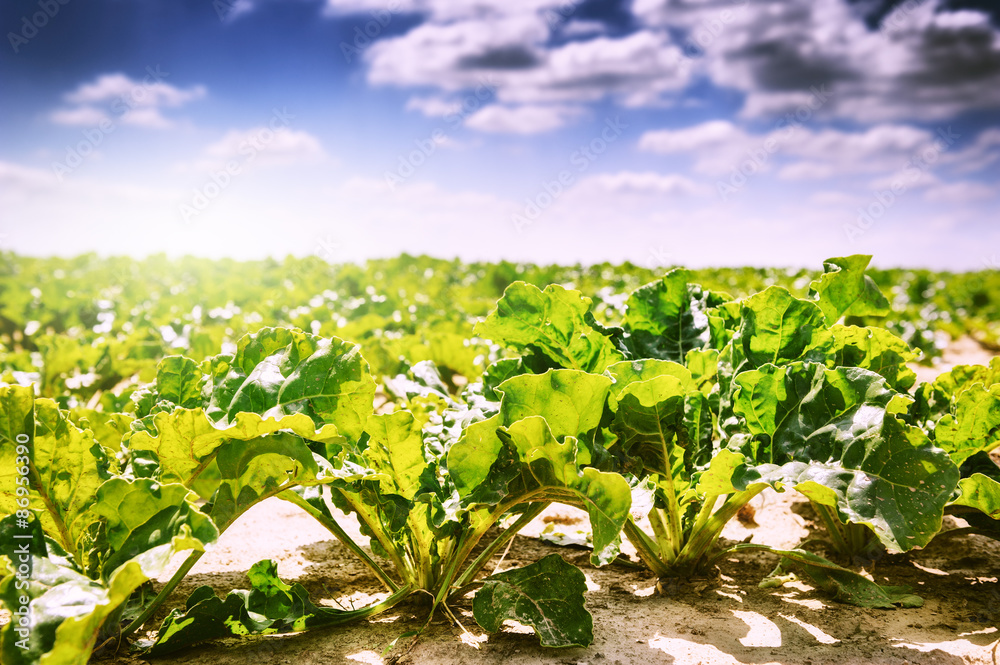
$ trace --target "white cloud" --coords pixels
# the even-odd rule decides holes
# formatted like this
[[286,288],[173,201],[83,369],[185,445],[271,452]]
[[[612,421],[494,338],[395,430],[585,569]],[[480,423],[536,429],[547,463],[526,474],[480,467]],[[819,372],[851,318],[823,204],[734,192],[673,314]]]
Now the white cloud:
[[984,13],[948,10],[943,0],[925,0],[917,4],[903,3],[882,21],[892,29],[870,31],[857,7],[842,0],[758,0],[738,6],[720,0],[692,3],[685,0],[636,0],[632,11],[650,28],[688,29],[691,41],[705,53],[695,64],[717,84],[746,92],[745,115],[762,116],[787,113],[808,99],[810,87],[828,84],[833,94],[820,113],[866,122],[881,122],[902,119],[940,120],[968,110],[1000,108],[1000,32]]
[[0,187],[9,188],[13,190],[35,190],[49,188],[59,183],[53,172],[4,161],[0,161]]
[[694,157],[693,171],[713,175],[723,175],[731,172],[749,159],[768,167],[781,163],[777,176],[785,180],[818,180],[876,174],[892,175],[914,165],[925,171],[946,165],[969,170],[971,166],[982,169],[1000,156],[1000,130],[986,130],[966,148],[960,150],[945,142],[959,139],[946,131],[937,132],[900,124],[880,124],[857,132],[829,129],[816,130],[792,125],[759,134],[751,133],[729,121],[717,120],[681,129],[648,131],[639,139],[638,148],[660,154],[688,154]]
[[405,108],[408,111],[415,110],[427,117],[442,117],[457,113],[461,110],[461,102],[437,96],[422,97],[420,96],[414,96],[407,100]]
[[987,200],[995,197],[997,193],[996,189],[981,183],[973,182],[956,182],[948,184],[943,184],[929,188],[924,195],[925,200],[930,202],[954,204],[965,204]]
[[327,158],[318,138],[304,131],[298,131],[283,127],[272,129],[266,126],[260,126],[247,130],[231,130],[218,140],[207,146],[193,166],[195,170],[208,171],[223,168],[232,161],[244,166],[280,166],[316,164]]
[[380,40],[367,49],[368,79],[372,84],[405,87],[431,87],[450,92],[473,88],[486,82],[496,87],[499,101],[511,104],[553,104],[595,101],[611,96],[626,106],[654,105],[662,102],[665,94],[680,91],[690,81],[687,70],[679,66],[683,56],[665,33],[641,31],[622,37],[600,36],[546,48],[551,29],[540,13],[521,13],[488,18],[470,18],[443,23],[427,22],[401,36]]
[[983,131],[969,144],[942,157],[943,162],[954,165],[954,169],[960,173],[969,173],[981,170],[1000,160],[1000,128],[990,128]]
[[49,114],[50,121],[59,125],[92,127],[98,125],[108,117],[104,111],[90,106],[80,106],[75,108],[63,109],[57,109]]
[[653,172],[624,172],[594,175],[583,180],[576,186],[579,191],[589,191],[598,190],[606,194],[646,194],[676,196],[703,196],[711,193],[711,188],[678,174],[661,174]]
[[75,104],[89,104],[122,100],[131,106],[144,107],[178,107],[190,101],[203,97],[206,93],[204,86],[196,86],[186,90],[175,87],[159,79],[170,74],[162,72],[152,72],[141,80],[135,80],[121,73],[101,75],[94,82],[83,84],[74,91],[65,96],[66,101]]
[[466,119],[465,126],[482,132],[517,134],[537,134],[560,128],[581,114],[581,109],[562,106],[541,106],[529,105],[514,107],[499,105],[489,105]]
[[866,202],[868,200],[860,195],[839,191],[833,191],[830,190],[818,192],[810,196],[809,201],[817,205],[824,206],[856,206]]
[[566,0],[519,0],[515,3],[508,0],[476,0],[472,2],[457,2],[453,0],[326,0],[325,10],[328,15],[370,15],[374,12],[403,13],[422,13],[435,20],[444,21],[468,18],[479,18],[505,16],[516,14],[539,14],[546,18],[555,13],[563,14],[559,9],[567,5]]
[[200,85],[185,89],[176,87],[163,81],[170,74],[150,68],[144,78],[137,80],[120,73],[104,74],[64,95],[64,100],[70,105],[50,112],[49,118],[54,124],[95,127],[105,121],[153,129],[169,129],[176,126],[175,122],[163,114],[162,108],[179,108],[206,95],[207,89]]

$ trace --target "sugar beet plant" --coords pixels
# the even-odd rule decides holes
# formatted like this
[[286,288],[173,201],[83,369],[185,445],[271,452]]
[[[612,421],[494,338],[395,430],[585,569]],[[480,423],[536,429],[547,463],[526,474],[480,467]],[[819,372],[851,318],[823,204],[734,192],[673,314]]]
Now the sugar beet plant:
[[[117,451],[105,450],[90,430],[75,427],[53,402],[35,399],[30,388],[1,388],[4,467],[24,474],[3,476],[3,552],[12,552],[30,534],[30,563],[7,557],[0,592],[5,606],[19,614],[0,633],[5,663],[85,663],[93,647],[128,636],[149,620],[215,539],[249,508],[272,496],[291,501],[321,521],[373,570],[391,594],[374,606],[349,612],[314,606],[300,586],[281,583],[271,562],[262,562],[249,571],[253,589],[220,599],[209,589],[200,589],[166,618],[149,650],[160,655],[211,637],[262,631],[276,632],[334,625],[386,610],[415,592],[428,597],[432,609],[476,587],[475,618],[493,631],[508,617],[534,625],[544,645],[590,644],[592,619],[583,607],[584,575],[557,556],[477,582],[476,574],[519,529],[553,500],[581,506],[592,514],[598,564],[605,561],[625,521],[631,499],[627,482],[619,475],[587,467],[591,443],[576,438],[589,428],[572,418],[521,418],[515,405],[488,402],[470,391],[469,402],[451,399],[436,375],[407,399],[410,409],[374,415],[375,383],[355,345],[285,329],[263,329],[240,340],[235,354],[215,356],[200,364],[177,356],[161,361],[155,383],[137,397],[135,413]],[[333,517],[333,506],[355,513],[376,552],[393,564],[387,571],[351,539]],[[526,408],[538,412],[550,398],[537,376],[516,378],[523,388]],[[155,597],[143,592],[143,584],[163,571],[174,552],[191,552]],[[493,525],[514,509],[522,513],[474,559],[471,554]],[[478,449],[476,424],[494,412],[488,434],[504,436],[499,448]],[[447,468],[458,438],[466,442],[451,474]],[[482,470],[484,477],[473,486],[466,480]]]
[[[839,320],[887,312],[887,303],[864,271],[870,256],[829,260],[826,273],[812,283],[810,297],[800,299],[782,287],[772,287],[738,302],[688,283],[688,272],[679,269],[629,295],[621,327],[600,327],[589,313],[590,299],[557,286],[512,285],[476,333],[521,351],[521,359],[505,361],[508,373],[574,370],[581,381],[601,374],[612,381],[603,415],[604,468],[617,470],[653,493],[648,533],[630,518],[623,530],[649,568],[662,577],[688,578],[721,553],[715,546],[725,525],[764,487],[793,487],[808,497],[826,524],[836,547],[848,557],[869,549],[873,538],[894,553],[925,545],[940,530],[943,513],[960,477],[954,462],[907,415],[913,399],[906,392],[916,378],[905,364],[914,357],[905,343],[884,329],[839,324]],[[799,563],[821,584],[850,602],[874,605],[916,602],[914,597],[880,589],[803,551],[777,552]]]
[[[923,546],[939,531],[944,512],[962,513],[978,530],[995,534],[1000,501],[1000,473],[986,454],[1000,442],[1000,367],[960,369],[909,394],[915,377],[905,364],[914,357],[907,344],[884,329],[850,324],[886,313],[887,303],[865,272],[869,257],[832,258],[805,298],[774,286],[739,301],[691,283],[687,271],[676,270],[628,295],[620,326],[598,324],[583,294],[558,286],[511,285],[475,333],[514,350],[461,392],[428,361],[383,384],[395,403],[374,410],[377,385],[357,345],[292,329],[264,328],[239,340],[234,351],[196,362],[176,355],[160,360],[154,381],[123,407],[106,395],[97,409],[66,411],[26,387],[0,386],[0,600],[15,618],[0,630],[3,663],[84,664],[95,647],[127,640],[156,656],[206,639],[257,632],[286,632],[347,623],[385,611],[410,596],[426,600],[428,618],[474,590],[473,617],[489,632],[511,618],[533,626],[544,646],[588,645],[592,640],[592,619],[584,607],[585,577],[557,555],[485,578],[480,573],[515,534],[553,502],[581,507],[589,514],[596,566],[615,560],[623,534],[657,577],[683,580],[702,573],[723,553],[757,545],[720,546],[721,531],[743,506],[765,489],[793,487],[810,498],[838,551],[849,558],[881,547],[896,553]],[[272,561],[261,561],[248,572],[251,588],[220,597],[209,587],[199,588],[164,620],[152,640],[136,639],[214,540],[251,507],[267,499],[290,501],[315,518],[364,563],[387,590],[384,600],[348,612],[315,605],[301,585],[282,582]],[[804,550],[775,551],[843,601],[887,608],[920,602],[900,588],[883,587]],[[371,550],[358,546],[341,522],[343,513],[357,518]],[[151,582],[179,552],[184,559],[154,595]],[[644,521],[631,516],[632,503],[649,507]]]

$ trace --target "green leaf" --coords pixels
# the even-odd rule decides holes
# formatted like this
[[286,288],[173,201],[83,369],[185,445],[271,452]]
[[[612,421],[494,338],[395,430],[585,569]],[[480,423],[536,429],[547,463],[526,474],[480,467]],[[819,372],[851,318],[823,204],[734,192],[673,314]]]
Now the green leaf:
[[248,573],[251,589],[230,591],[225,599],[218,598],[210,586],[199,587],[189,596],[184,610],[174,610],[162,623],[155,642],[149,647],[148,654],[155,657],[163,656],[203,641],[225,637],[295,632],[313,628],[340,625],[372,616],[391,607],[409,594],[410,589],[403,589],[381,602],[361,609],[348,611],[318,606],[311,602],[307,591],[300,583],[287,584],[278,577],[276,564],[268,559],[253,565]]
[[692,372],[684,366],[676,362],[656,359],[641,359],[616,363],[608,367],[605,373],[615,381],[611,392],[617,399],[627,386],[634,383],[663,376],[670,376],[676,378],[684,392],[694,389],[696,386],[692,378]]
[[[681,479],[692,470],[684,464],[683,449],[690,443],[687,439],[684,421],[685,391],[683,384],[675,377],[667,374],[644,380],[636,381],[625,385],[617,396],[618,403],[612,430],[618,435],[621,447],[626,454],[638,459],[647,472]],[[680,454],[675,453],[675,447],[679,449]]]
[[373,412],[373,400],[376,386],[358,346],[335,338],[322,338],[299,331],[279,328],[264,328],[239,340],[237,354],[230,360],[224,356],[217,357],[212,364],[212,385],[207,413],[222,426],[237,422],[240,413],[255,413],[262,416],[279,418],[293,414],[307,415],[319,429],[327,424],[335,424],[341,434],[355,440],[361,437],[367,419]]
[[93,535],[92,527],[97,518],[94,512],[94,497],[98,488],[107,479],[108,459],[90,431],[77,428],[52,400],[33,400],[31,388],[1,387],[0,392],[0,460],[3,464],[0,474],[0,511],[8,515],[17,511],[16,494],[17,488],[15,470],[22,466],[14,464],[19,437],[30,450],[30,507],[38,516],[46,533],[82,565],[86,565],[85,552]]
[[971,456],[979,452],[988,452],[1000,445],[1000,385],[994,385],[988,391],[980,384],[974,384],[962,391],[957,399],[953,412],[942,417],[935,428],[935,440],[938,446],[947,451],[956,465],[960,466]]
[[320,470],[312,452],[301,438],[287,433],[278,433],[245,441],[230,441],[220,447],[216,460],[220,488],[213,498],[211,509],[211,517],[220,530],[224,530],[244,512],[257,503],[286,489],[318,482]]
[[577,291],[568,290],[558,285],[548,285],[543,292],[531,284],[516,282],[507,287],[495,310],[475,327],[475,334],[521,350],[530,349],[539,351],[560,367],[600,373],[611,363],[623,360],[610,339],[588,325],[585,318],[592,301]]
[[500,631],[504,620],[511,619],[534,627],[542,645],[551,647],[588,646],[593,642],[593,620],[584,603],[584,594],[587,588],[584,574],[554,553],[531,565],[492,575],[476,593],[473,603],[473,614],[478,624],[490,633]]
[[421,477],[428,465],[425,460],[420,426],[409,412],[402,411],[390,414],[372,416],[369,420],[367,430],[371,436],[364,454],[371,468],[381,473],[380,490],[383,494],[396,494],[412,502],[421,487]]
[[156,389],[159,399],[168,401],[178,406],[186,408],[195,408],[202,405],[201,394],[202,372],[194,361],[182,356],[169,356],[160,361],[157,367]]
[[970,476],[959,481],[960,496],[952,502],[952,505],[969,507],[978,510],[995,520],[1000,520],[1000,483],[995,479],[981,473],[975,473]]
[[[185,522],[173,522],[173,533],[149,541],[161,543],[137,554],[106,574],[103,581],[90,579],[69,567],[68,562],[39,550],[37,538],[31,552],[31,573],[26,589],[18,589],[18,578],[11,573],[0,582],[0,601],[9,608],[21,608],[23,596],[29,598],[26,636],[18,635],[15,629],[23,627],[9,623],[0,630],[0,656],[5,664],[16,665],[86,665],[100,635],[106,632],[115,632],[116,627],[106,626],[109,621],[113,621],[133,592],[143,584],[162,573],[174,555],[185,550],[203,550],[204,543],[192,535],[191,527]],[[15,544],[25,542],[11,540],[13,516],[8,516],[0,526],[3,552],[13,552]],[[27,637],[27,649],[22,649],[17,643],[23,637]]]
[[17,463],[17,445],[26,445],[29,450],[28,458],[33,458],[34,418],[34,392],[30,386],[1,386],[0,391],[0,514],[9,515],[15,513],[18,509],[16,492],[17,480],[23,475],[19,472],[25,465]]
[[492,472],[503,477],[506,482],[507,500],[522,498],[526,501],[540,492],[553,500],[578,504],[588,512],[593,533],[594,551],[591,562],[601,566],[617,557],[617,538],[629,514],[631,503],[631,491],[626,480],[620,474],[603,472],[591,467],[580,468],[577,440],[568,436],[563,443],[557,441],[545,419],[533,415],[498,430],[498,434],[516,453],[516,462],[505,469],[493,468]]
[[836,508],[842,521],[869,525],[890,551],[903,551],[926,544],[940,528],[945,504],[958,482],[958,470],[944,451],[934,447],[923,432],[899,421],[885,412],[894,395],[880,375],[858,368],[827,369],[816,363],[793,363],[785,367],[766,366],[737,375],[733,409],[743,420],[751,438],[735,442],[763,481],[789,483],[812,500]]
[[158,459],[160,480],[165,483],[177,482],[193,489],[197,489],[203,498],[209,498],[216,487],[198,488],[194,484],[199,475],[208,467],[220,447],[228,441],[247,441],[285,429],[307,440],[322,441],[336,438],[339,432],[337,425],[330,424],[318,429],[312,419],[304,414],[264,417],[255,413],[238,413],[228,425],[215,424],[201,408],[192,410],[179,408],[171,412],[156,413],[152,418],[154,432],[138,431],[131,436],[128,445],[132,451],[152,451]]
[[460,497],[464,498],[484,483],[493,464],[503,447],[503,443],[495,433],[501,422],[498,414],[486,420],[471,424],[463,432],[460,439],[449,450],[447,458],[450,477]]
[[868,255],[853,255],[846,257],[831,258],[824,262],[825,273],[811,283],[810,294],[815,297],[829,324],[834,324],[843,316],[886,316],[892,308],[873,280],[864,273],[872,258]]
[[529,416],[543,416],[556,437],[572,436],[590,442],[594,441],[596,431],[600,424],[611,385],[611,379],[605,376],[572,370],[551,370],[541,375],[520,375],[507,380],[497,390],[502,393],[500,420],[501,424],[510,424]]
[[[908,586],[882,586],[859,574],[836,565],[821,557],[801,549],[787,550],[766,547],[765,550],[778,554],[795,563],[804,570],[810,579],[837,601],[864,608],[893,609],[897,606],[906,607],[919,607],[923,605],[923,599],[911,593],[912,588]],[[772,586],[767,579],[760,586]],[[735,549],[742,549],[738,544]]]
[[806,351],[823,345],[830,335],[826,328],[826,322],[823,313],[815,303],[796,298],[783,287],[772,286],[763,291],[743,300],[739,338],[743,354],[753,367],[759,367],[765,364],[781,364],[797,360],[803,356]]
[[179,485],[161,485],[148,479],[127,480],[123,478],[113,478],[102,485],[96,492],[95,513],[104,518],[109,543],[114,551],[105,565],[105,570],[114,570],[125,562],[153,549],[170,543],[177,537],[191,537],[203,544],[213,542],[218,536],[218,531],[208,516],[199,511],[192,501],[195,497],[190,491]]
[[687,283],[692,273],[683,269],[675,269],[668,272],[661,281],[648,284],[632,292],[626,303],[627,308],[623,323],[629,334],[626,344],[636,358],[655,358],[683,362],[690,350],[708,348],[711,339],[708,310],[724,303],[728,298],[702,289],[700,285]]
[[833,336],[833,341],[829,348],[821,350],[820,357],[829,368],[840,367],[858,367],[870,370],[884,377],[891,388],[903,392],[908,391],[916,382],[916,373],[907,365],[918,357],[919,353],[911,350],[905,341],[883,328],[834,325],[830,330]]

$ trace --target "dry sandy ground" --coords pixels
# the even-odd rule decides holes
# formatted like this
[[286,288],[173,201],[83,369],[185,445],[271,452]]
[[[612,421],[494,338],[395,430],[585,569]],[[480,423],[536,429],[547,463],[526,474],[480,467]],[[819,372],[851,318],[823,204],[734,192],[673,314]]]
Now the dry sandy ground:
[[[439,615],[418,642],[406,639],[387,653],[383,652],[400,634],[420,628],[427,610],[414,599],[368,622],[345,627],[286,636],[217,641],[154,662],[170,665],[316,664],[339,663],[411,663],[440,665],[533,664],[725,664],[927,663],[988,663],[1000,616],[1000,544],[975,536],[941,537],[922,551],[881,561],[874,571],[877,581],[911,585],[926,601],[921,609],[865,610],[832,602],[803,584],[764,591],[756,585],[776,564],[775,556],[752,553],[722,561],[719,583],[687,586],[668,598],[654,593],[655,579],[647,572],[616,565],[600,569],[590,568],[587,551],[552,546],[531,537],[518,535],[501,567],[505,569],[557,552],[586,571],[590,588],[586,602],[595,619],[595,642],[589,649],[541,649],[530,630],[514,625],[497,634],[485,636],[472,619],[469,600],[455,609],[471,637]],[[315,521],[291,505],[272,498],[243,516],[196,566],[169,603],[178,607],[195,587],[209,583],[221,593],[248,585],[243,572],[263,558],[276,560],[282,578],[302,582],[317,603],[366,604],[381,590],[376,580]],[[767,493],[757,498],[756,527],[733,521],[724,536],[790,548],[809,535],[812,524],[808,505],[797,493]],[[945,356],[942,365],[921,374],[924,380],[957,363],[986,363],[991,356],[970,340],[960,340]],[[116,665],[136,665],[147,661],[123,654],[105,654],[99,660]],[[573,511],[562,508],[558,515],[573,518]],[[543,525],[539,520],[527,533],[537,533]]]

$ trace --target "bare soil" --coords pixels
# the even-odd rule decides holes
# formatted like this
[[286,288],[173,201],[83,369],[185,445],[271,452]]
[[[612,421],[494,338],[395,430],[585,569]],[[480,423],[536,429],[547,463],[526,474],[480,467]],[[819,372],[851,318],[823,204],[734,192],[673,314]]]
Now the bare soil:
[[[721,561],[719,578],[693,581],[660,596],[655,590],[657,580],[647,571],[617,564],[600,569],[591,567],[586,550],[556,547],[532,537],[553,520],[571,527],[581,515],[566,507],[548,511],[519,536],[500,565],[502,569],[530,563],[555,551],[584,570],[590,586],[586,601],[594,617],[595,644],[585,649],[542,649],[529,628],[512,624],[497,634],[485,635],[472,618],[469,598],[453,608],[464,630],[439,613],[419,640],[404,638],[387,650],[400,635],[421,628],[428,608],[416,597],[365,623],[292,635],[222,640],[196,647],[157,662],[167,665],[234,665],[269,663],[324,664],[331,663],[471,665],[664,663],[677,665],[874,663],[881,664],[989,664],[1000,618],[1000,543],[976,536],[940,536],[923,550],[878,561],[873,571],[876,581],[911,586],[926,601],[920,609],[866,610],[831,601],[800,581],[778,589],[760,589],[757,584],[776,566],[776,556],[752,552]],[[195,567],[168,604],[179,607],[194,588],[208,583],[220,593],[249,586],[243,571],[265,557],[276,561],[283,580],[303,583],[315,602],[346,607],[363,605],[385,596],[375,578],[315,521],[292,505],[273,498],[245,514]],[[804,539],[822,537],[822,527],[813,523],[808,502],[794,492],[768,492],[755,499],[753,520],[731,522],[724,537],[792,548]],[[988,362],[991,356],[972,340],[960,340],[934,369],[920,368],[922,381],[955,364]],[[138,665],[146,660],[121,653],[100,655],[99,661],[116,665]]]

